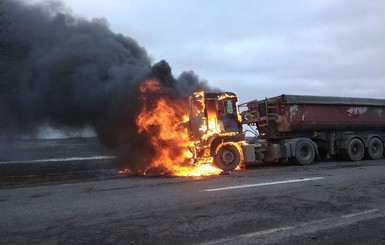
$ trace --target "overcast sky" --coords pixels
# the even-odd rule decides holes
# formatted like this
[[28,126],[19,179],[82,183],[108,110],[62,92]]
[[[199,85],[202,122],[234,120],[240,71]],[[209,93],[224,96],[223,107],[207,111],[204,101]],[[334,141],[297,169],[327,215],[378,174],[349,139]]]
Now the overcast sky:
[[[106,18],[113,31],[136,39],[143,48],[144,46],[154,62],[164,59],[169,62],[176,76],[183,71],[193,70],[200,78],[208,81],[211,86],[237,93],[241,102],[283,94],[296,94],[327,95],[384,98],[385,76],[385,1],[381,0],[364,1],[360,0],[291,1],[223,0],[140,0],[63,0],[73,13],[88,18]],[[38,3],[42,0],[32,0]]]

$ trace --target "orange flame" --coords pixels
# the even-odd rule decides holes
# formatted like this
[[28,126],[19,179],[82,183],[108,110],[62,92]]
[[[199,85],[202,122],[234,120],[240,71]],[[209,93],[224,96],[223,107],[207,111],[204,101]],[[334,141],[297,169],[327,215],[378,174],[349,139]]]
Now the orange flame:
[[188,104],[186,100],[180,100],[172,99],[166,96],[162,96],[151,102],[150,103],[144,93],[157,93],[160,89],[160,83],[155,80],[148,80],[140,86],[139,90],[141,93],[140,99],[144,102],[140,112],[136,118],[136,123],[138,127],[138,133],[147,133],[150,137],[150,143],[155,150],[155,154],[150,165],[149,165],[144,174],[150,174],[152,169],[156,169],[158,174],[162,175],[183,176],[201,176],[216,175],[220,174],[222,170],[212,166],[211,162],[207,163],[192,163],[192,155],[188,148],[192,144],[189,140],[188,133],[185,127],[183,127],[183,123],[189,120],[186,114],[188,109]]

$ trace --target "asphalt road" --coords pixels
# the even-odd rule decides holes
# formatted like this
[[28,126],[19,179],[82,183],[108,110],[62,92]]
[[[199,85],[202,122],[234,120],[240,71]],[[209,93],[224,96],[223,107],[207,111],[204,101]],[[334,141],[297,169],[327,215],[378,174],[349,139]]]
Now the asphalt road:
[[14,187],[1,187],[0,192],[0,244],[7,244],[256,244],[385,244],[385,160],[356,162],[325,162],[307,166],[292,166],[282,165],[260,166],[223,176],[196,178],[167,178],[117,177],[76,182],[58,182]]
[[38,176],[39,178],[43,176],[54,176],[73,173],[85,175],[85,173],[95,173],[100,176],[104,174],[102,170],[109,170],[114,169],[113,163],[114,155],[113,150],[107,148],[100,144],[96,138],[69,138],[67,139],[30,139],[18,140],[0,139],[0,185],[5,182],[10,180],[11,182],[17,178],[28,176]]

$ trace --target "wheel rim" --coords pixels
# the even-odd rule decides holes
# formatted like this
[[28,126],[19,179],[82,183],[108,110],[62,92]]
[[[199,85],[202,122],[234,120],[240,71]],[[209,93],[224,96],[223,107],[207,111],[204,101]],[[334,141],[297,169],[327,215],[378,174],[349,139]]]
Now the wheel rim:
[[234,152],[233,152],[229,150],[224,150],[221,155],[221,158],[224,164],[229,165],[233,163],[235,159],[235,157]]
[[227,145],[221,145],[217,151],[216,155],[214,157],[214,164],[219,168],[226,171],[231,171],[233,170],[240,164],[241,160],[241,152],[236,146],[229,144],[225,144]]
[[301,148],[300,152],[300,156],[302,159],[306,159],[309,158],[309,151],[308,147],[305,147],[305,146]]

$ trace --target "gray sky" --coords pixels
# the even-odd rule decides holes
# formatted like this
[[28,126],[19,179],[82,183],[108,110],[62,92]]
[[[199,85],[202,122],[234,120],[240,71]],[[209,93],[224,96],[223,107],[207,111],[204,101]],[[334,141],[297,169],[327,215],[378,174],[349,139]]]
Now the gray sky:
[[216,0],[140,0],[63,0],[75,14],[88,18],[106,18],[112,30],[134,38],[144,47],[155,62],[165,58],[171,66],[175,76],[184,71],[192,70],[212,86],[237,93],[241,102],[278,95],[283,93],[384,98],[385,74],[385,1],[381,0],[364,1],[360,0],[320,0],[296,1]]

